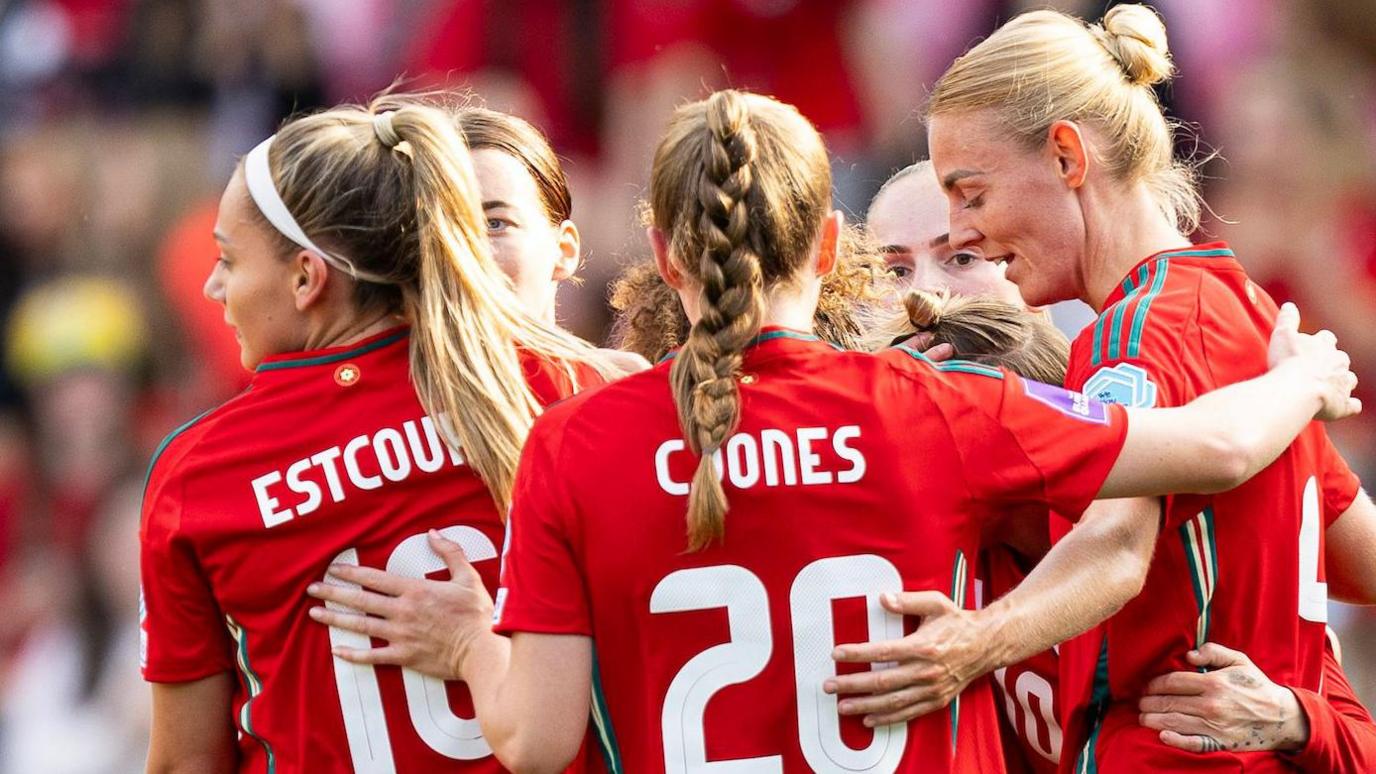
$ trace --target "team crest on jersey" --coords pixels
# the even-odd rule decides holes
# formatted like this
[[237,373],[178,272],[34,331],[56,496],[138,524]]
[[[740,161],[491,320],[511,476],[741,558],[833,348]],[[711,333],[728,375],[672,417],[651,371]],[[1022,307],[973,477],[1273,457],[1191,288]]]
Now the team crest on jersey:
[[1073,392],[1054,386],[1031,380],[1023,380],[1027,396],[1073,418],[1097,424],[1109,424],[1108,409],[1104,404],[1081,393]]
[[1103,367],[1087,380],[1083,389],[1086,394],[1099,401],[1131,407],[1152,407],[1156,405],[1158,388],[1150,379],[1147,371],[1140,367],[1129,363],[1120,363],[1115,365]]
[[334,379],[338,385],[346,387],[352,386],[358,382],[361,377],[361,371],[358,366],[352,363],[344,363],[337,368],[334,374]]

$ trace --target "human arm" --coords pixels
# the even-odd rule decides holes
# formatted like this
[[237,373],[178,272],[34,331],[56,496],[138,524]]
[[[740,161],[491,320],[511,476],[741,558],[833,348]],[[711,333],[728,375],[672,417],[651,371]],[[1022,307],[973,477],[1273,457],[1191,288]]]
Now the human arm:
[[1162,409],[1129,409],[1128,433],[1121,450],[1098,495],[1102,498],[1134,497],[1178,493],[1215,493],[1235,488],[1274,461],[1313,419],[1333,420],[1359,413],[1362,404],[1350,394],[1356,383],[1347,355],[1336,348],[1336,340],[1326,330],[1314,335],[1298,333],[1298,310],[1288,302],[1280,311],[1271,340],[1269,358],[1271,369],[1264,375],[1209,392],[1181,407]]
[[1163,743],[1193,752],[1271,750],[1290,753],[1289,760],[1304,772],[1367,772],[1376,768],[1376,723],[1357,699],[1331,650],[1325,654],[1323,693],[1279,685],[1271,681],[1245,654],[1208,642],[1198,650],[1187,653],[1188,662],[1209,672],[1175,672],[1152,680],[1139,704],[1142,725],[1159,731]]
[[231,702],[235,680],[230,672],[221,672],[195,681],[180,683],[152,683],[152,711],[149,750],[146,770],[148,774],[226,774],[237,771],[238,766],[235,730],[232,721]]
[[575,758],[586,730],[590,697],[592,646],[587,636],[516,632],[510,640],[492,631],[493,603],[478,574],[465,557],[460,546],[432,531],[429,536],[430,546],[445,562],[452,577],[447,581],[400,577],[371,568],[336,565],[330,574],[350,585],[312,584],[307,591],[314,597],[358,612],[312,607],[311,618],[332,627],[357,632],[388,642],[384,647],[360,650],[336,647],[333,655],[354,663],[399,665],[445,679],[463,679],[468,685],[483,735],[502,764],[513,771],[561,771]]
[[1159,504],[1154,498],[1095,502],[1068,535],[1058,542],[1014,590],[980,611],[962,610],[939,592],[910,592],[881,596],[881,603],[892,612],[923,618],[917,630],[903,639],[839,646],[832,655],[839,661],[856,663],[897,662],[893,668],[842,675],[827,681],[823,689],[830,693],[867,695],[843,699],[837,707],[842,715],[865,715],[866,726],[902,722],[945,706],[975,678],[1044,651],[1109,617],[1137,594],[1145,581],[1157,532]]
[[1352,503],[1325,531],[1326,578],[1330,597],[1351,604],[1376,605],[1376,506],[1364,491],[1359,491]]

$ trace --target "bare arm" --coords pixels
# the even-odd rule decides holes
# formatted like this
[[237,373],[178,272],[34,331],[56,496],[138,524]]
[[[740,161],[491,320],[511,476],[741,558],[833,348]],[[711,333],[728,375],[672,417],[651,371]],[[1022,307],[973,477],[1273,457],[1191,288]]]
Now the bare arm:
[[235,729],[232,723],[231,701],[234,688],[233,676],[226,671],[197,681],[185,683],[152,684],[152,716],[149,753],[146,770],[148,774],[232,774],[238,767]]
[[1298,313],[1292,304],[1285,304],[1278,318],[1269,349],[1271,370],[1262,376],[1206,393],[1183,407],[1160,409],[1129,409],[1128,434],[1122,450],[1098,495],[1102,498],[1138,497],[1176,493],[1214,493],[1235,488],[1275,460],[1313,419],[1335,420],[1361,412],[1361,402],[1350,395],[1357,382],[1346,354],[1336,348],[1336,340],[1327,330],[1313,336],[1298,333]]
[[353,613],[316,606],[309,614],[318,622],[388,641],[385,647],[366,650],[335,648],[334,655],[355,663],[400,665],[446,679],[462,679],[468,684],[482,732],[498,760],[509,770],[524,772],[561,772],[575,759],[586,731],[591,693],[592,640],[585,636],[517,633],[510,640],[491,631],[494,605],[478,574],[468,562],[460,546],[431,531],[430,546],[444,560],[451,573],[450,581],[404,578],[366,567],[332,566],[331,574],[358,587],[317,583],[308,588],[310,595],[360,612]]
[[591,690],[592,640],[582,636],[517,633],[509,640],[489,631],[474,637],[462,663],[462,672],[471,692],[484,735],[500,761],[514,772],[561,772],[574,760],[586,732]]
[[1065,538],[1059,541],[1016,588],[973,616],[985,632],[986,662],[980,666],[986,672],[1025,660],[1085,631],[1117,612],[1141,591],[1149,568],[1159,529],[1160,501],[1154,498],[1095,501]]
[[1376,605],[1376,505],[1363,490],[1348,508],[1325,531],[1326,574],[1330,597],[1353,604]]
[[1139,593],[1146,578],[1158,529],[1159,501],[1148,498],[1095,502],[1068,535],[1058,542],[1015,589],[980,612],[959,609],[940,592],[918,592],[880,597],[884,606],[895,612],[924,618],[916,632],[900,640],[849,645],[836,648],[837,661],[866,663],[896,661],[894,668],[848,674],[828,681],[823,689],[836,694],[876,694],[845,699],[837,706],[842,715],[865,714],[867,726],[901,722],[945,706],[976,677],[1044,651],[1106,619]]

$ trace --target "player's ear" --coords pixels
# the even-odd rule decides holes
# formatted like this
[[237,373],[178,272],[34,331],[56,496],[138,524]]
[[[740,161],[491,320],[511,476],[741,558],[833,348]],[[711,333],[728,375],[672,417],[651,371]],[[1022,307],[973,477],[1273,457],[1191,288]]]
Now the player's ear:
[[834,270],[837,262],[840,248],[841,233],[844,228],[844,214],[839,210],[832,210],[824,222],[819,242],[816,271],[818,277],[825,276]]
[[566,280],[573,277],[579,266],[581,255],[581,240],[579,230],[572,220],[565,220],[557,226],[558,233],[557,242],[559,250],[552,277],[555,282]]
[[1048,128],[1047,147],[1056,163],[1058,176],[1064,181],[1068,188],[1077,189],[1083,185],[1088,173],[1090,161],[1087,145],[1081,128],[1075,122],[1059,119]]
[[680,291],[684,286],[684,276],[670,257],[668,239],[664,232],[658,228],[651,226],[645,229],[660,277],[672,288]]
[[290,278],[292,285],[292,292],[296,309],[303,312],[315,305],[322,297],[329,282],[329,268],[322,257],[312,251],[302,250],[295,254],[291,260]]

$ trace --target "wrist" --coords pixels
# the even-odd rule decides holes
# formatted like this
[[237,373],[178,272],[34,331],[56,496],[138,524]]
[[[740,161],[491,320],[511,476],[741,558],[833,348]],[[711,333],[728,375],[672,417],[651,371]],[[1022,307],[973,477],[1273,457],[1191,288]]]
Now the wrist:
[[976,665],[980,674],[991,672],[1021,660],[1016,650],[1013,634],[1016,628],[1013,622],[1015,612],[996,602],[970,614],[978,642],[985,643],[979,650],[979,660]]
[[1300,702],[1292,690],[1282,686],[1276,686],[1278,701],[1281,708],[1282,716],[1277,749],[1291,752],[1300,751],[1307,745],[1310,733],[1308,718]]
[[1302,356],[1293,356],[1283,360],[1273,369],[1290,382],[1300,386],[1304,400],[1309,402],[1315,415],[1323,408],[1324,384]]

